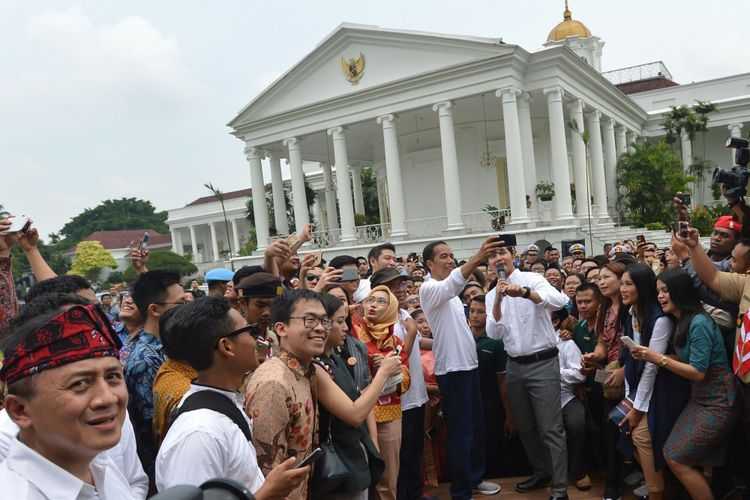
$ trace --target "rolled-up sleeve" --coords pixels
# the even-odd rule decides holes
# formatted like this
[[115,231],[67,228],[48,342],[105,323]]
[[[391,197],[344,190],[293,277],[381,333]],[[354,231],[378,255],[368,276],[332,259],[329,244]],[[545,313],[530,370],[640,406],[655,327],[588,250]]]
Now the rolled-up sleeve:
[[485,328],[487,336],[492,339],[501,340],[507,332],[507,327],[494,319],[492,312],[497,292],[496,289],[492,289],[485,297],[485,302],[487,314],[486,315],[486,323]]
[[539,295],[542,301],[540,304],[551,311],[559,310],[566,306],[569,300],[567,296],[553,287],[548,281],[539,275],[539,279],[535,279],[530,288]]
[[465,286],[466,282],[460,268],[455,268],[446,279],[439,281],[432,279],[425,282],[420,288],[419,293],[422,306],[428,306],[437,307],[446,302],[459,295]]

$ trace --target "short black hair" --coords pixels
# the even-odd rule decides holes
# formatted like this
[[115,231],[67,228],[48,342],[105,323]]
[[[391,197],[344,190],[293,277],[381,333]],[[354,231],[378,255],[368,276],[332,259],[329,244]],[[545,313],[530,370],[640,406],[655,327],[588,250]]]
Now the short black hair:
[[91,285],[89,281],[82,277],[77,275],[64,275],[41,281],[32,286],[27,293],[26,298],[26,302],[31,302],[40,296],[52,293],[55,294],[76,293],[82,290],[90,289]]
[[206,296],[172,309],[167,312],[160,320],[160,338],[166,354],[170,358],[187,363],[197,371],[205,370],[211,367],[213,363],[213,356],[217,339],[232,332],[233,328],[233,323],[229,314],[231,307],[228,301],[222,298]]
[[357,266],[357,258],[347,255],[341,255],[335,257],[330,261],[329,266],[336,269],[340,269],[347,265],[352,265]]
[[396,250],[395,246],[389,242],[384,243],[374,247],[369,251],[367,261],[368,259],[368,264],[372,260],[377,260],[383,252],[383,251],[388,250],[392,251],[395,255]]
[[165,300],[167,296],[167,289],[171,286],[180,283],[180,277],[178,273],[170,271],[160,270],[155,270],[140,274],[132,287],[132,297],[142,316],[145,320],[147,313],[148,307],[152,304]]
[[588,291],[592,291],[596,299],[601,302],[602,298],[602,294],[597,285],[591,282],[584,282],[576,288],[576,294]]
[[363,256],[357,256],[356,259],[359,264],[361,261],[365,261],[363,262],[367,263],[367,258]]
[[430,243],[424,247],[422,254],[423,261],[427,267],[427,262],[433,259],[436,247],[440,245],[447,245],[446,241],[439,240],[441,241],[435,241]]
[[294,307],[298,302],[307,300],[320,302],[325,308],[325,305],[320,294],[312,290],[306,289],[295,289],[287,291],[273,302],[271,308],[271,320],[273,324],[280,322],[287,324],[289,323]]
[[233,276],[232,281],[235,287],[241,282],[243,278],[250,276],[259,272],[264,272],[264,267],[257,265],[253,265],[251,266],[244,266],[235,272]]
[[337,311],[345,304],[337,297],[327,293],[321,294],[321,299],[327,315],[331,319]]

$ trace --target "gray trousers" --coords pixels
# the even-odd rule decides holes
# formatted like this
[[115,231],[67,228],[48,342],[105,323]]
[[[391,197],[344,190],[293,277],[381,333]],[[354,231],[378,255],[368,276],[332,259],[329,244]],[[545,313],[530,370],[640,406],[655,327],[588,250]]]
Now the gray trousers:
[[509,399],[514,425],[518,431],[535,476],[542,477],[551,477],[552,494],[556,496],[563,496],[567,493],[568,471],[566,437],[561,408],[559,359],[555,358],[525,365],[508,360],[506,377]]

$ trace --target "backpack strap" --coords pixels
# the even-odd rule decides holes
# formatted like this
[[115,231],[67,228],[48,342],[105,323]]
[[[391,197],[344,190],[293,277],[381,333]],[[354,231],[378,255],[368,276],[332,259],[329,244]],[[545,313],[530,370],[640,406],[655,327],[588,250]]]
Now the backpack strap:
[[202,390],[189,396],[172,416],[170,426],[180,416],[185,413],[201,409],[208,409],[222,414],[229,418],[241,430],[247,441],[251,441],[252,437],[250,428],[244,414],[230,398],[222,394],[212,390]]

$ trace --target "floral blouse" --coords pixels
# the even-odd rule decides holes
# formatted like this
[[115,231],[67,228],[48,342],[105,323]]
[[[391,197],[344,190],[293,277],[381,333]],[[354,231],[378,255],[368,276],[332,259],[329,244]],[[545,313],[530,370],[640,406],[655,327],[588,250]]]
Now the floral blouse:
[[[264,362],[253,374],[247,386],[245,408],[253,423],[253,443],[256,449],[258,461],[263,473],[267,475],[276,466],[292,455],[301,459],[310,453],[318,439],[317,425],[318,415],[316,402],[312,392],[312,386],[315,382],[313,365],[305,367],[291,353],[282,350],[279,355]],[[307,500],[309,481],[303,481],[287,498],[293,500]]]

